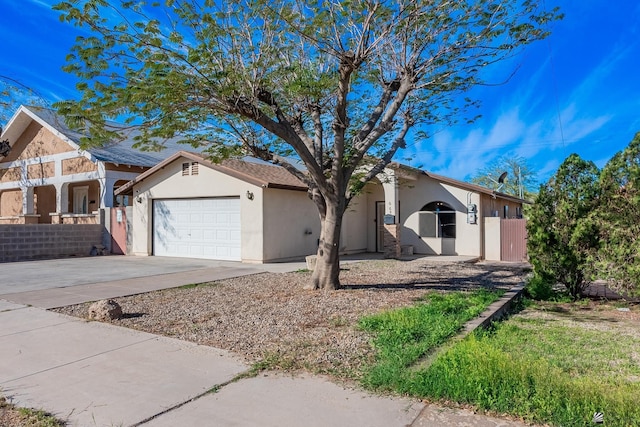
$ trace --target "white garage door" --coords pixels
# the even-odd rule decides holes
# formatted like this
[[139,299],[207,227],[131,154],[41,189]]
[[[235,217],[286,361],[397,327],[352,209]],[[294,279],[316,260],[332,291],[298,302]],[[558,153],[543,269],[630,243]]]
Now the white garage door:
[[240,198],[210,198],[206,199],[153,200],[153,239],[154,255],[161,256],[200,258],[224,260],[241,260],[240,205]]

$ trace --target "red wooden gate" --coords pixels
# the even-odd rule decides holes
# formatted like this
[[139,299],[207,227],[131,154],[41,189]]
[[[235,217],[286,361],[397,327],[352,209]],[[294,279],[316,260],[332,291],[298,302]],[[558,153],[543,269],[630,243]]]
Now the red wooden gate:
[[124,207],[111,208],[111,253],[122,255],[126,254],[127,229],[126,208]]
[[516,262],[527,261],[526,238],[527,240],[526,223],[526,219],[501,219],[501,260]]

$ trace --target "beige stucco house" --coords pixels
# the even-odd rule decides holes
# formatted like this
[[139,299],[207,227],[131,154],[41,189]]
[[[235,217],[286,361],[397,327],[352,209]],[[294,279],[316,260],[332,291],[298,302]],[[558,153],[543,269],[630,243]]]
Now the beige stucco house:
[[96,223],[100,208],[132,204],[127,198],[114,199],[114,190],[164,159],[177,149],[173,143],[165,152],[143,152],[133,149],[133,138],[109,146],[84,150],[80,148],[81,135],[69,129],[53,111],[44,108],[20,106],[4,129],[0,140],[9,140],[9,150],[6,156],[0,155],[0,224],[67,223]]
[[[269,262],[299,258],[316,253],[320,229],[318,214],[315,206],[308,197],[305,185],[280,167],[249,161],[232,160],[216,165],[195,153],[178,152],[116,190],[116,195],[128,195],[134,200],[132,225],[133,235],[131,253],[138,255],[172,256],[234,260],[246,262]],[[495,232],[495,223],[499,224],[500,218],[520,216],[523,200],[482,187],[436,175],[398,164],[392,164],[375,180],[367,184],[362,193],[353,200],[344,218],[340,253],[389,252],[396,257],[402,250],[418,254],[451,255],[456,254],[499,259],[500,234]]]

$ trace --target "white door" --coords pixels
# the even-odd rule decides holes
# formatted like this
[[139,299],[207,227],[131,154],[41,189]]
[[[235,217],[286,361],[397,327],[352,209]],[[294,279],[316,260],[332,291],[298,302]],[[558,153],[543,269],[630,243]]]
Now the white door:
[[205,199],[187,199],[153,200],[153,241],[154,255],[161,256],[198,258],[241,261],[241,249],[240,198],[207,198]]

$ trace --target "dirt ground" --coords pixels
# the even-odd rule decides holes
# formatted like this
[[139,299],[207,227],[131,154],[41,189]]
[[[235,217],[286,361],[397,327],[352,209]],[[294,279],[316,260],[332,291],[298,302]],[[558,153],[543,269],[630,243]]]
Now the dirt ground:
[[[271,367],[287,369],[302,369],[348,377],[355,375],[361,365],[373,356],[368,336],[356,327],[358,319],[365,315],[412,304],[427,292],[484,288],[509,288],[523,280],[528,270],[526,265],[478,263],[443,263],[420,258],[408,261],[390,260],[377,260],[345,265],[341,272],[341,279],[344,289],[328,292],[303,290],[303,286],[309,281],[311,272],[301,272],[281,274],[266,273],[220,281],[204,286],[161,291],[116,299],[126,315],[123,319],[113,321],[114,324],[229,350],[242,356],[250,362],[267,361]],[[88,304],[62,308],[56,311],[86,318]]]

